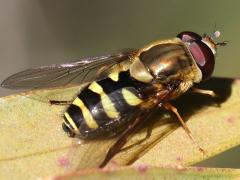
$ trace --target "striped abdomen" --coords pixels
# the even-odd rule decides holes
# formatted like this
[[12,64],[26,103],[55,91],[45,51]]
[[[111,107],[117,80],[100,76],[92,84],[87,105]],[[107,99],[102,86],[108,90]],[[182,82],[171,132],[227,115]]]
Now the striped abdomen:
[[64,115],[65,122],[64,120],[63,126],[64,130],[71,134],[76,134],[83,138],[94,138],[108,135],[109,136],[113,135],[122,130],[128,123],[128,122],[134,118],[134,116],[139,109],[138,105],[144,101],[141,92],[147,85],[131,78],[128,71],[123,71],[119,73],[112,73],[106,78],[102,80],[93,82],[84,89],[82,91],[69,107]]

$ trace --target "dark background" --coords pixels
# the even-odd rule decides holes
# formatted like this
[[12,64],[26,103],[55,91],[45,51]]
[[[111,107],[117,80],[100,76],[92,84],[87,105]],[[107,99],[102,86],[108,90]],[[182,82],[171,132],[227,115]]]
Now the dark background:
[[[1,25],[0,32],[0,79],[2,80],[14,73],[30,67],[76,60],[82,57],[108,54],[121,49],[130,47],[139,48],[146,44],[159,39],[170,38],[182,31],[188,30],[196,32],[200,34],[207,33],[211,33],[216,29],[221,31],[221,36],[218,41],[227,40],[229,42],[228,46],[219,48],[214,75],[225,77],[239,77],[240,73],[239,69],[240,61],[239,48],[240,38],[239,34],[240,30],[240,13],[239,9],[240,5],[240,1],[208,0],[195,1],[189,0],[159,0],[151,1],[137,0],[133,1],[127,0],[116,1],[110,0],[93,1],[85,0],[14,0],[6,1],[0,0],[0,21]],[[202,163],[199,165],[219,167],[240,167],[240,148],[235,148],[225,154]],[[11,93],[1,88],[0,95],[5,95]]]

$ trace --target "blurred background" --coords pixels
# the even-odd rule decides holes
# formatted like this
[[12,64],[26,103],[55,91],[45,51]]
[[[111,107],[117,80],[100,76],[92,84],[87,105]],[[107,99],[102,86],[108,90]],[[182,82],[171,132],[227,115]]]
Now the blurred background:
[[[119,1],[105,0],[100,1],[76,0],[12,0],[8,1],[0,0],[0,81],[12,74],[27,68],[50,64],[61,63],[76,60],[82,57],[102,55],[114,52],[124,48],[132,47],[139,48],[155,40],[175,37],[179,32],[187,30],[193,31],[200,34],[207,33],[211,34],[216,29],[222,32],[219,41],[226,40],[230,42],[227,46],[219,48],[214,75],[224,77],[240,77],[240,59],[239,50],[240,38],[239,34],[240,30],[240,10],[239,12],[240,1],[232,1],[230,2],[222,0],[204,0],[198,1],[186,0],[182,1],[176,0],[154,0],[150,1],[144,0],[123,0]],[[240,148],[238,147],[199,164],[201,166],[240,168]],[[1,88],[0,95],[2,96],[11,93],[7,90]]]

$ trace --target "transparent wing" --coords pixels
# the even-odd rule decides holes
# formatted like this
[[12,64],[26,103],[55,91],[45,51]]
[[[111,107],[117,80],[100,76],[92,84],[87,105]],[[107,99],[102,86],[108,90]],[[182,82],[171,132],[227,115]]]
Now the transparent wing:
[[81,84],[92,80],[101,78],[104,73],[102,71],[106,71],[114,65],[130,58],[137,50],[132,49],[128,49],[112,55],[103,56],[81,59],[72,63],[56,64],[47,66],[43,66],[36,68],[28,69],[13,75],[4,80],[1,85],[2,87],[12,89],[30,89],[37,88],[54,87],[67,85],[71,84]]

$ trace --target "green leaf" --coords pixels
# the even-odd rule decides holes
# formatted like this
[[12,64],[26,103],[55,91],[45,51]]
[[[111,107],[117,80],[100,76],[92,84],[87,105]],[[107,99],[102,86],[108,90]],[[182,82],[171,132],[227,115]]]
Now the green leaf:
[[[62,120],[62,115],[67,106],[55,106],[48,103],[48,99],[59,100],[72,100],[82,87],[69,87],[71,88],[49,89],[31,91],[1,98],[0,103],[1,134],[0,141],[0,178],[35,178],[64,173],[69,170],[93,167],[97,167],[105,156],[108,149],[116,140],[116,138],[108,140],[98,140],[87,142],[83,142],[82,145],[76,146],[76,141],[66,135],[61,128]],[[188,93],[173,103],[178,108],[180,113],[185,120],[188,120],[187,124],[191,130],[198,144],[207,151],[207,155],[203,155],[188,137],[172,115],[162,110],[155,114],[142,129],[131,138],[125,147],[112,161],[119,165],[132,164],[171,165],[189,165],[200,161],[240,144],[240,111],[240,80],[224,79],[215,78],[202,85],[206,89],[213,89],[219,96],[218,100],[207,96]]]
[[182,179],[186,180],[199,179],[215,179],[219,180],[224,179],[224,180],[229,179],[240,179],[240,170],[228,169],[206,168],[202,168],[198,167],[190,168],[177,167],[175,168],[153,167],[143,166],[139,166],[128,168],[114,168],[102,170],[96,169],[91,169],[79,171],[77,172],[67,173],[63,175],[49,177],[49,179],[80,179],[78,178],[85,179],[109,179],[107,180],[116,179],[120,179],[122,180],[131,178],[131,180],[148,179]]
[[182,128],[179,128],[175,131],[165,138],[139,159],[134,164],[150,162],[151,165],[173,165],[171,164],[190,165],[199,162],[240,144],[240,91],[240,79],[233,80],[229,79],[219,79],[215,78],[200,86],[205,89],[212,89],[219,95],[215,105],[214,100],[209,97],[200,95],[188,95],[178,99],[177,106],[184,118],[189,120],[187,124],[196,140],[199,145],[208,153],[202,154],[194,144],[190,140]]

